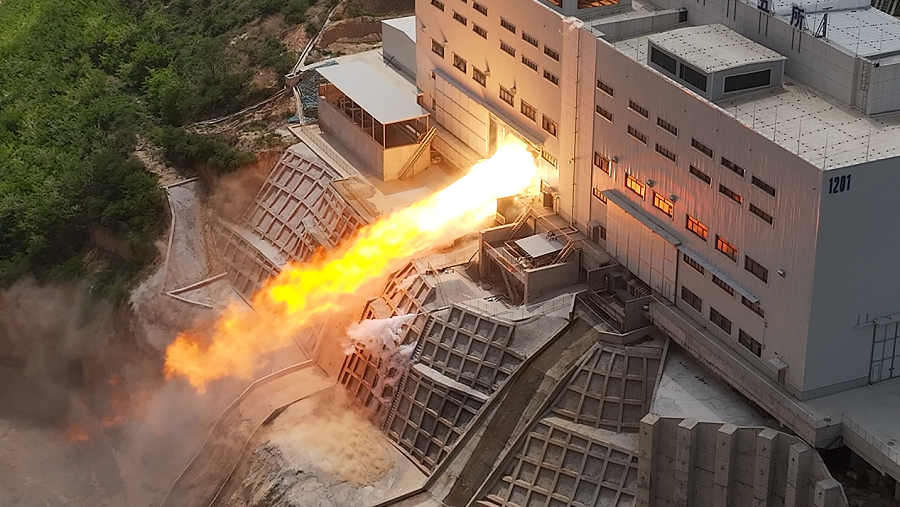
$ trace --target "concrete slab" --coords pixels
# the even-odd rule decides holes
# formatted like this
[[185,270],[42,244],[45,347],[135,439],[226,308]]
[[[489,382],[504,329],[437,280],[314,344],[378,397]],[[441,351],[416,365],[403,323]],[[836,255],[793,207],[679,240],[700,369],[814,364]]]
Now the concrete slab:
[[765,426],[766,418],[755,410],[740,396],[719,380],[676,344],[670,343],[662,375],[651,408],[651,413],[666,417],[687,417],[704,422],[725,422],[740,426]]
[[888,447],[900,450],[900,382],[900,378],[896,378],[818,398],[800,403],[818,415],[820,419],[829,418],[834,422],[844,420],[845,427],[850,420],[861,429]]

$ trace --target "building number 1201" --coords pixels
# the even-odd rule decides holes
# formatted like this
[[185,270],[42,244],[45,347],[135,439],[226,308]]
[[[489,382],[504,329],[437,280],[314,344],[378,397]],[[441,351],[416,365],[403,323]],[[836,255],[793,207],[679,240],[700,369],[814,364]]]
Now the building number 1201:
[[851,178],[850,174],[837,177],[832,177],[828,179],[829,185],[829,189],[828,193],[831,194],[847,191],[850,189]]

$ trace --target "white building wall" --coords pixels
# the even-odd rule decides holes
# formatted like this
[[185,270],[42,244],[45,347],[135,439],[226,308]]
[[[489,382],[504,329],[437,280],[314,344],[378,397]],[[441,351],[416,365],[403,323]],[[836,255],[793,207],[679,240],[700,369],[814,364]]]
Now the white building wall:
[[410,77],[414,77],[416,69],[416,60],[415,39],[410,37],[402,28],[410,24],[415,25],[415,16],[408,16],[410,17],[382,21],[382,27],[383,55],[385,60],[398,67]]
[[[561,16],[539,2],[510,0],[483,2],[488,8],[487,16],[478,12],[470,2],[447,0],[438,3],[444,6],[443,12],[429,0],[418,0],[416,6],[419,30],[417,37],[417,85],[423,93],[423,108],[444,108],[447,112],[435,112],[435,120],[478,153],[488,157],[490,153],[492,117],[500,135],[507,124],[532,143],[542,147],[559,162],[556,169],[545,163],[543,177],[553,188],[560,187],[559,169],[564,164],[570,169],[574,142],[570,134],[574,129],[574,106],[563,115],[562,101],[573,104],[575,77],[571,70],[563,71],[565,64],[573,69],[577,58],[569,55],[571,44],[563,44],[565,36],[577,40],[578,30],[568,31]],[[500,86],[515,91],[514,106],[510,105],[500,99]],[[534,122],[521,113],[522,100],[536,108],[537,112]],[[558,126],[555,137],[541,127],[544,115]],[[484,88],[473,79],[473,67],[488,74]],[[446,44],[443,59],[432,51],[432,40]],[[466,73],[453,66],[455,53],[467,61]],[[562,54],[558,63],[544,53],[545,45]],[[558,86],[543,77],[544,69],[560,79]],[[523,39],[523,32],[539,40],[538,47],[534,47]],[[534,71],[522,62],[523,56],[538,64],[538,70]],[[501,50],[501,41],[515,49],[515,57]],[[501,25],[501,12],[503,19],[515,25],[515,34]],[[484,39],[474,29],[475,24],[488,32]],[[454,11],[466,19],[465,26],[453,17]],[[448,100],[459,105],[452,107],[453,113],[439,103],[448,104]]]
[[[816,394],[823,394],[866,383],[869,378],[873,339],[873,326],[857,326],[857,324],[900,313],[900,265],[897,254],[900,249],[900,222],[894,218],[897,214],[896,190],[900,185],[900,159],[893,158],[825,172],[818,190],[821,194],[821,210],[817,251],[815,262],[814,289],[805,377],[810,388],[819,388]],[[842,191],[828,180],[850,176],[850,185]]]
[[[602,40],[597,40],[597,78],[614,88],[613,98],[595,87],[595,102],[613,114],[612,124],[594,112],[594,151],[619,161],[611,164],[611,177],[596,168],[584,169],[583,180],[593,180],[599,191],[614,188],[648,216],[667,225],[683,244],[760,301],[766,317],[762,318],[741,303],[740,293],[731,296],[713,283],[709,270],[702,277],[679,258],[677,295],[684,284],[704,301],[702,317],[678,298],[678,305],[697,317],[698,321],[764,370],[770,367],[764,362],[778,355],[788,364],[787,387],[797,395],[805,389],[806,338],[809,321],[821,171],[742,124],[722,110],[678,86],[660,74],[635,62]],[[676,196],[674,218],[667,217],[653,206],[653,191]],[[643,200],[625,187],[625,172],[633,173],[641,181],[654,180]],[[737,343],[739,328],[764,345],[760,360]],[[590,219],[608,225],[607,208],[614,204],[590,197]],[[727,336],[708,320],[710,304],[732,322],[732,333]],[[766,284],[744,269],[745,255],[750,256],[769,270]],[[686,214],[696,217],[710,230],[705,242],[686,229]],[[721,236],[740,250],[735,262],[715,249],[716,234]],[[749,212],[750,202],[774,216],[774,227]],[[753,174],[777,189],[774,198],[750,183]],[[723,155],[747,170],[743,178],[720,164]],[[721,183],[743,197],[743,204],[737,204],[718,191]],[[712,159],[690,146],[693,137],[714,150]],[[626,132],[629,124],[649,137],[646,147]],[[709,185],[689,173],[689,165],[695,165],[712,179]],[[675,164],[655,151],[657,143],[678,155]],[[630,99],[650,111],[648,120],[628,108]],[[656,125],[658,117],[678,127],[677,137]],[[789,276],[781,277],[776,272],[783,268]]]

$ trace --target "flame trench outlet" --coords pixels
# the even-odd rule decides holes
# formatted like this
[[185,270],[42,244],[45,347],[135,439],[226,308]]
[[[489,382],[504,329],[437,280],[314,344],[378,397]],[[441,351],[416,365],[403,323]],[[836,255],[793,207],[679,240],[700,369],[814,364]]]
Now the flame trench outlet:
[[252,298],[252,313],[233,305],[221,313],[210,331],[192,330],[182,332],[167,349],[165,371],[167,377],[184,376],[196,390],[203,392],[210,381],[227,376],[250,378],[259,365],[261,357],[288,344],[293,336],[314,321],[342,311],[342,299],[355,292],[366,283],[380,278],[398,269],[416,255],[473,231],[496,211],[496,199],[520,193],[534,185],[538,170],[532,156],[521,142],[505,143],[494,156],[475,165],[468,174],[443,190],[361,229],[354,239],[336,251],[304,265],[289,265]]

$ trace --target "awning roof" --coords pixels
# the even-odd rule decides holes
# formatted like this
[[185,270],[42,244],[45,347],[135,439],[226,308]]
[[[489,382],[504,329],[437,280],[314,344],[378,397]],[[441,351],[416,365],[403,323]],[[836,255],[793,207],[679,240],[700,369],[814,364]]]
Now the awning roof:
[[403,92],[392,85],[389,81],[363,62],[354,61],[328,67],[321,67],[316,69],[321,75],[378,121],[384,124],[395,123],[428,115],[429,113],[417,104],[415,95]]

